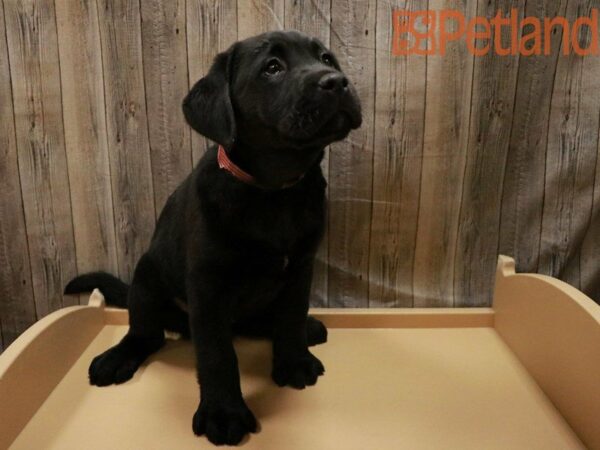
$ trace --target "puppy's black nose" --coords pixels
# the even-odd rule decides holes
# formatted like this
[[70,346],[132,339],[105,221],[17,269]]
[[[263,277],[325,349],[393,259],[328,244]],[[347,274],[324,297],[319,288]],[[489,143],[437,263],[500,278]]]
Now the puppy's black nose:
[[318,83],[319,88],[330,91],[340,91],[346,89],[348,85],[348,80],[342,73],[329,73],[321,77]]

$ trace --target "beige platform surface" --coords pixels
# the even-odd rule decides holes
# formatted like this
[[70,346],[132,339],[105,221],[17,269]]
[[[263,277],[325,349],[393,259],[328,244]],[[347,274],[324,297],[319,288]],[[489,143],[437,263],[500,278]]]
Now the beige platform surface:
[[[242,448],[268,450],[294,450],[475,449],[480,450],[503,449],[582,449],[583,445],[493,328],[425,328],[421,329],[331,329],[328,343],[313,349],[326,365],[326,373],[315,386],[301,391],[276,387],[270,379],[270,345],[264,341],[239,340],[236,344],[241,371],[244,396],[260,423],[261,431],[245,441]],[[27,450],[36,449],[215,449],[204,437],[193,436],[190,423],[198,402],[198,388],[195,377],[191,344],[184,341],[171,341],[126,384],[104,388],[90,387],[87,382],[87,368],[92,357],[116,343],[126,331],[126,326],[107,325],[99,333],[10,447]]]

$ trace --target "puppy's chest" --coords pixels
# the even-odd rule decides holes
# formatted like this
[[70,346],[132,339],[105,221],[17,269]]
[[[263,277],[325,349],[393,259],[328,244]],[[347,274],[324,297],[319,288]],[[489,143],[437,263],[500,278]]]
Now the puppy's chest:
[[238,205],[238,207],[226,212],[224,219],[239,237],[269,249],[284,256],[283,264],[288,264],[284,259],[289,258],[288,253],[294,252],[297,246],[312,236],[318,235],[324,224],[324,198],[319,196],[300,198],[290,196],[289,200],[277,199],[280,201],[256,201]]

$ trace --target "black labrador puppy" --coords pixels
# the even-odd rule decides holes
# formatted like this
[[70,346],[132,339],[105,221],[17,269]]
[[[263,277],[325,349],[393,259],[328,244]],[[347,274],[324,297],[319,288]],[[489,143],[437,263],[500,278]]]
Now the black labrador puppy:
[[[273,344],[272,378],[279,386],[288,385],[301,389],[314,384],[325,368],[307,347],[327,340],[323,324],[307,316],[314,257],[325,227],[325,183],[320,166],[326,145],[343,138],[361,123],[361,107],[354,87],[343,74],[334,55],[317,40],[297,32],[271,32],[238,42],[216,57],[208,74],[196,83],[183,102],[184,115],[194,130],[221,145],[208,151],[188,177],[169,198],[159,218],[150,246],[137,264],[130,287],[109,274],[98,272],[77,277],[68,284],[65,293],[80,293],[99,286],[109,303],[129,307],[130,329],[122,341],[93,360],[88,371],[91,384],[102,386],[128,381],[143,361],[163,345],[165,328],[192,335],[202,398],[193,419],[193,432],[206,435],[213,444],[236,444],[257,427],[255,418],[243,400],[232,336],[237,333],[271,337]],[[187,313],[183,312],[175,298],[185,301]]]

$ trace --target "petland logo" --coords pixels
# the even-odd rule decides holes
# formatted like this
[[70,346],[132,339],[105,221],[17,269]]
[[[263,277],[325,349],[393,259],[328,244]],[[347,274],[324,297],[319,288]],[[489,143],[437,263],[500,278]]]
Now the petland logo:
[[[572,51],[579,56],[600,55],[598,32],[598,9],[591,9],[591,17],[580,17],[572,24],[564,17],[543,18],[526,17],[519,21],[519,11],[513,7],[509,16],[504,16],[500,10],[493,18],[475,17],[467,21],[463,13],[455,10],[445,10],[435,11],[429,10],[419,11],[393,10],[393,38],[392,53],[397,56],[410,55],[445,55],[448,43],[462,39],[466,39],[467,50],[475,56],[484,56],[493,51],[502,56],[515,55],[519,54],[525,56],[552,54],[552,34],[555,29],[562,29],[562,51],[564,55],[570,55]],[[590,39],[580,42],[580,36],[587,31]]]

